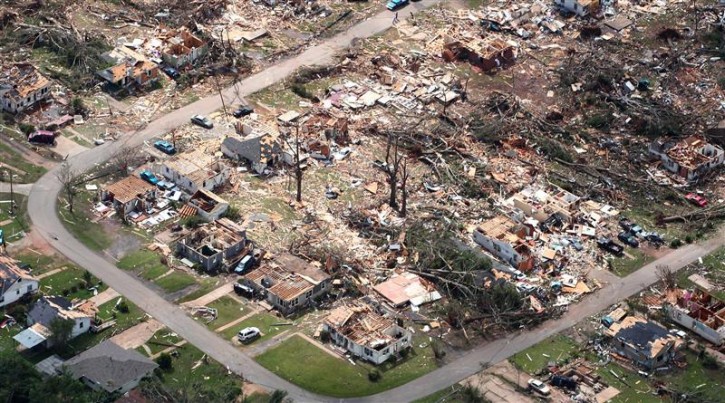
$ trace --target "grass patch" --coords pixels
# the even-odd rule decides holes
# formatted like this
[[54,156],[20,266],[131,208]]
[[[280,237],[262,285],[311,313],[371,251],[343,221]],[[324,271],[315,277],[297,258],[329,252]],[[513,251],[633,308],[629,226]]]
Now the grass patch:
[[[610,401],[613,403],[635,402],[640,403],[662,403],[663,401],[658,397],[651,394],[652,389],[646,379],[641,377],[637,374],[626,369],[614,363],[610,363],[604,366],[597,367],[596,372],[601,376],[603,381],[609,385],[618,389],[621,392]],[[620,378],[615,377],[610,371],[614,371]]]
[[571,338],[561,335],[556,335],[527,349],[516,354],[509,359],[517,367],[530,374],[535,374],[546,367],[548,363],[553,361],[557,363],[572,357],[573,353],[577,350],[578,346]]
[[[11,242],[20,239],[24,236],[24,232],[29,228],[26,218],[27,206],[27,197],[15,193],[12,198],[9,193],[0,193],[0,221],[0,228],[4,233],[4,237],[7,242]],[[11,200],[15,202],[14,216],[10,215]]]
[[242,305],[236,300],[228,296],[224,296],[207,305],[207,306],[211,308],[217,309],[217,319],[205,325],[211,329],[216,329],[241,317],[247,312]]
[[3,166],[6,165],[15,168],[23,172],[14,172],[14,174],[18,176],[14,179],[19,183],[32,183],[34,182],[47,172],[46,168],[32,164],[24,159],[23,156],[5,144],[0,141],[0,160]]
[[460,389],[460,385],[454,385],[417,400],[413,401],[413,403],[454,403],[465,402],[465,400],[461,399],[459,395]]
[[[350,397],[371,395],[406,383],[436,368],[432,350],[428,347],[424,349],[415,348],[406,359],[396,365],[386,364],[375,367],[359,362],[355,366],[344,360],[336,358],[322,351],[316,346],[298,336],[294,336],[256,358],[261,365],[290,381],[312,392],[337,397]],[[383,374],[379,382],[371,382],[368,378],[368,374],[374,367]],[[414,347],[419,344],[414,342]]]
[[702,362],[694,352],[686,351],[686,358],[688,365],[686,369],[659,377],[657,379],[666,383],[670,388],[678,391],[697,401],[706,402],[713,402],[722,401],[725,391],[725,373],[722,368],[718,369],[708,369],[703,367]]
[[163,328],[154,333],[154,334],[146,343],[150,350],[152,354],[157,354],[166,349],[171,347],[163,344],[176,344],[184,340],[169,329]]
[[124,256],[118,263],[117,265],[120,269],[133,271],[138,274],[143,278],[147,280],[152,280],[160,276],[168,271],[168,267],[161,263],[161,256],[152,251],[144,250],[140,250]]
[[219,286],[221,282],[218,278],[212,277],[205,278],[198,279],[199,286],[197,289],[184,296],[176,302],[181,303],[195,300],[196,299],[207,294]]
[[[46,277],[40,280],[40,288],[41,292],[47,295],[62,295],[69,299],[86,299],[92,297],[93,293],[86,284],[84,278],[85,270],[73,266],[69,266],[62,271]],[[95,286],[100,293],[109,287],[105,284],[101,283],[97,278],[91,276],[91,284]],[[75,291],[72,290],[75,286]]]
[[87,192],[81,192],[76,198],[74,205],[74,213],[70,213],[65,206],[64,199],[59,200],[58,207],[58,213],[61,220],[68,231],[77,239],[89,248],[96,251],[101,251],[111,246],[112,242],[111,237],[107,234],[102,225],[91,221],[89,217],[89,212],[91,208],[91,195]]
[[226,329],[219,333],[227,340],[231,339],[237,335],[239,331],[247,327],[257,327],[263,335],[250,343],[252,344],[269,339],[286,330],[294,328],[294,326],[273,326],[274,324],[281,323],[289,323],[288,320],[271,315],[267,313],[259,313],[237,324]]
[[154,282],[168,293],[172,293],[180,291],[192,285],[196,284],[195,278],[188,274],[181,272],[175,271],[168,275],[163,277],[156,280]]
[[630,258],[629,256],[625,256],[618,258],[609,259],[609,266],[611,271],[619,277],[624,277],[636,271],[653,260],[651,256],[647,255],[640,250],[639,249],[627,248],[625,252],[633,257]]
[[[725,292],[722,288],[725,283],[725,247],[721,247],[710,255],[703,257],[703,266],[707,269],[701,274],[713,283],[717,288],[710,293],[721,300],[725,300]],[[697,268],[700,264],[695,264],[677,273],[678,281],[678,285],[683,288],[694,288],[693,282],[689,280],[689,276],[698,271]]]

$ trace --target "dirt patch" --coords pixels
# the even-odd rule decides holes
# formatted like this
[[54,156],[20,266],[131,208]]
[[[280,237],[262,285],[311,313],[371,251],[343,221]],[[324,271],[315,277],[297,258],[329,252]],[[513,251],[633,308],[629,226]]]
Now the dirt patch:
[[121,224],[116,221],[106,220],[101,222],[104,230],[112,239],[112,245],[105,251],[111,256],[116,259],[120,259],[125,255],[130,252],[138,250],[142,247],[142,240],[138,237],[123,230]]

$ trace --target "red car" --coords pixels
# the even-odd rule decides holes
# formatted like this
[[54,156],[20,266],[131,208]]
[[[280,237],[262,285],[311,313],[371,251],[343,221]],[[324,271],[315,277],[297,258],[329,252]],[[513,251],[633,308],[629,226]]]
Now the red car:
[[684,197],[693,204],[698,206],[701,207],[706,207],[708,203],[707,199],[704,197],[700,195],[692,193],[689,193]]

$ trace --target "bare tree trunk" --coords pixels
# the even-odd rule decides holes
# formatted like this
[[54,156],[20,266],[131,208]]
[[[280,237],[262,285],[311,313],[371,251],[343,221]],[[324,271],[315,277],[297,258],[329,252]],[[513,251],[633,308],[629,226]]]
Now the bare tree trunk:
[[301,166],[300,155],[299,129],[299,123],[296,127],[295,146],[295,176],[297,188],[296,195],[296,200],[298,203],[302,203],[302,180],[303,174]]
[[72,170],[67,162],[64,162],[61,166],[59,171],[56,174],[56,176],[62,185],[63,191],[67,200],[68,204],[68,209],[70,213],[73,213],[74,199],[77,192],[75,188],[78,178],[75,172]]
[[407,160],[403,159],[402,165],[401,176],[402,174],[401,183],[401,187],[402,197],[399,215],[402,217],[406,217],[407,211],[407,194],[408,196],[407,187],[407,182],[409,174],[407,168]]
[[[388,139],[388,144],[386,148],[386,166],[390,184],[390,190],[389,205],[396,210],[398,208],[397,199],[397,179],[400,162],[400,157],[398,153],[399,136],[397,135],[389,134]],[[391,149],[392,144],[392,164],[390,160],[391,156],[390,152]]]

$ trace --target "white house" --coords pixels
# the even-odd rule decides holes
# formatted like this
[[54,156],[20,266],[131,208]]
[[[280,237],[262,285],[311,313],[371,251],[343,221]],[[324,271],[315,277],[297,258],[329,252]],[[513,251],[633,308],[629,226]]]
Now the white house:
[[534,232],[530,227],[517,224],[510,219],[504,216],[498,216],[483,223],[473,231],[473,240],[490,253],[499,259],[522,271],[527,271],[533,268],[535,259],[528,245],[524,242],[524,238]]
[[18,113],[32,106],[36,103],[46,98],[50,95],[50,88],[51,82],[37,71],[34,66],[28,63],[17,63],[7,66],[3,66],[0,70],[0,98],[2,101],[2,110],[12,113]]
[[73,304],[66,298],[59,296],[42,296],[33,306],[27,315],[27,328],[13,338],[28,349],[44,343],[48,348],[52,345],[50,340],[52,323],[58,320],[69,320],[73,322],[73,326],[70,337],[71,339],[89,331],[93,320],[97,313],[97,309],[94,303],[90,301],[84,301],[78,304]]
[[586,16],[594,12],[599,6],[599,0],[555,0],[554,2],[559,6],[582,17]]
[[323,329],[330,335],[330,339],[336,344],[342,347],[352,354],[362,359],[378,365],[397,355],[403,350],[411,346],[412,334],[407,330],[398,325],[394,319],[381,316],[371,305],[358,301],[352,304],[340,306],[332,311],[323,322]]
[[181,154],[174,158],[164,161],[156,170],[167,179],[173,182],[191,195],[200,189],[211,191],[227,182],[231,174],[231,170],[226,164],[202,150],[196,150],[189,153]]
[[707,142],[703,136],[691,136],[677,142],[657,140],[649,146],[649,151],[651,155],[661,160],[662,166],[666,169],[689,181],[695,181],[725,162],[725,151],[721,147]]
[[18,266],[19,262],[5,255],[0,255],[0,307],[6,306],[17,301],[26,295],[37,292],[38,288],[38,280],[27,272]]

